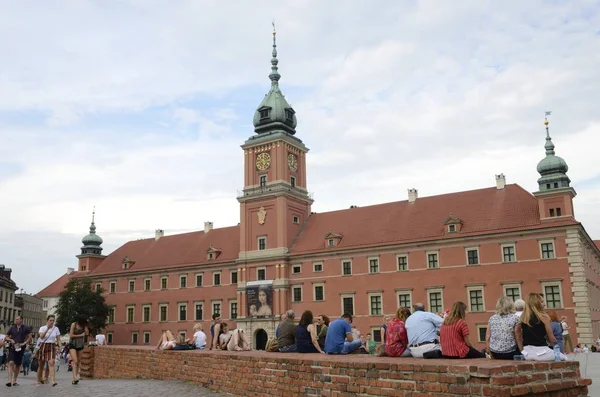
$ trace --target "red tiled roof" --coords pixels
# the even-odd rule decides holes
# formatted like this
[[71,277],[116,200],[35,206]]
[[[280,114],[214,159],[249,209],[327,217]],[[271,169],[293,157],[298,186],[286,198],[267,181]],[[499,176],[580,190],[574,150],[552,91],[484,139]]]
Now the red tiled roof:
[[[291,250],[291,254],[324,250],[324,236],[331,230],[344,236],[338,245],[339,249],[363,246],[372,246],[478,235],[496,232],[504,232],[549,227],[540,222],[537,198],[516,184],[511,184],[500,190],[495,187],[419,198],[413,203],[403,201],[315,214],[312,214]],[[445,234],[444,223],[451,214],[463,222],[459,233]],[[571,219],[552,222],[553,226],[566,225],[579,223]]]
[[600,240],[593,240],[593,241],[598,248],[600,249]]
[[[235,260],[239,257],[240,237],[239,226],[231,226],[233,227],[217,228],[205,233],[201,231],[168,236],[164,236],[157,240],[153,238],[127,242],[112,253],[95,269],[90,274],[95,275],[122,272],[123,260],[126,257],[135,262],[131,267],[132,272],[147,269],[166,268],[183,265],[192,265],[212,263],[218,263]],[[207,260],[206,252],[211,246],[222,251],[215,260]]]
[[71,274],[65,273],[52,283],[36,294],[39,298],[57,297],[67,284],[72,278],[77,276],[83,274],[82,272],[73,271]]

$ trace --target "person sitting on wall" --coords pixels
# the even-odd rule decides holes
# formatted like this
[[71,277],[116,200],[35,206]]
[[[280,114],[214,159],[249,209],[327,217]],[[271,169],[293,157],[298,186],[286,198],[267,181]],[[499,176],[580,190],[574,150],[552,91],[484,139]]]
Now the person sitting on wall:
[[249,351],[251,350],[247,336],[243,330],[244,329],[239,329],[229,330],[227,323],[222,323],[220,333],[218,337],[218,348],[222,350],[235,351]]
[[440,341],[442,356],[444,358],[485,358],[485,354],[475,349],[472,344],[469,337],[469,329],[465,320],[467,305],[463,302],[455,302],[450,312],[443,321],[440,331]]
[[216,337],[214,336],[219,334],[220,324],[219,326],[220,320],[220,314],[216,313],[212,315],[212,320],[210,328],[211,339],[209,351],[210,350],[216,349],[216,347],[218,343],[218,338],[214,338]]
[[[551,319],[544,311],[545,304],[543,296],[538,293],[530,293],[527,298],[525,308],[520,321],[515,330],[518,346],[526,360],[539,361],[555,361],[555,352],[548,345],[548,341],[553,347],[557,342],[551,327]],[[566,361],[567,359],[563,353],[557,353],[561,361]]]
[[176,341],[171,331],[167,330],[162,333],[161,338],[160,338],[156,347],[156,350],[172,350],[174,349],[176,345]]
[[328,354],[349,354],[360,348],[362,343],[360,339],[354,339],[352,333],[352,329],[350,325],[352,322],[352,316],[348,313],[344,313],[342,317],[331,322],[328,328],[325,344],[325,352]]
[[272,310],[268,302],[267,288],[260,286],[258,294],[259,306],[257,309],[256,305],[250,305],[250,315],[253,316],[260,316],[258,317],[271,316],[272,314]]
[[504,360],[513,360],[515,355],[520,355],[515,337],[515,328],[520,320],[515,314],[515,305],[510,298],[504,296],[498,299],[496,306],[496,313],[489,318],[486,334],[486,350],[492,358]]
[[275,337],[278,338],[279,336],[279,329],[281,325],[286,319],[287,317],[285,313],[280,315],[280,321],[277,325],[275,332]]
[[313,319],[313,315],[311,311],[307,309],[302,315],[298,325],[295,330],[295,336],[298,353],[324,353],[318,343],[316,328]]
[[188,338],[187,340],[183,334],[180,334],[176,339],[176,344],[173,350],[189,350],[191,349],[190,344],[191,340]]
[[405,326],[407,331],[409,347],[412,356],[422,358],[424,353],[432,351],[440,351],[440,346],[438,340],[438,329],[441,327],[443,320],[440,316],[430,312],[426,312],[423,303],[417,303],[413,306],[414,311],[406,321]]
[[207,339],[206,335],[203,331],[203,328],[202,323],[198,323],[194,325],[193,329],[194,333],[193,337],[192,342],[196,349],[205,349],[206,343],[207,343]]
[[292,310],[288,310],[286,313],[286,320],[280,324],[279,331],[278,344],[278,348],[280,352],[296,352],[297,348],[295,335],[295,331],[296,325],[294,324],[295,312]]
[[408,345],[408,336],[405,325],[406,320],[410,317],[411,314],[409,309],[405,307],[402,307],[397,310],[395,317],[390,320],[387,325],[385,344],[385,352],[388,357],[410,357],[411,355]]
[[318,316],[317,320],[318,326],[317,324],[318,338],[319,345],[323,351],[326,337],[327,333],[328,327],[330,323],[328,316],[322,314]]

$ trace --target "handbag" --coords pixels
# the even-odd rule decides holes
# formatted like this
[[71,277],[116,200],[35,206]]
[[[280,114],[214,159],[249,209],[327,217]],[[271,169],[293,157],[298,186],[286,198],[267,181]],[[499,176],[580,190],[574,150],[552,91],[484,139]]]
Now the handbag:
[[[35,357],[39,351],[40,348],[42,344],[46,342],[47,340],[51,335],[54,331],[54,329],[53,327],[51,332],[50,330],[50,335],[46,335],[46,338],[40,343],[36,345],[33,351],[33,354],[31,354]],[[48,333],[48,329],[47,332],[45,333]]]

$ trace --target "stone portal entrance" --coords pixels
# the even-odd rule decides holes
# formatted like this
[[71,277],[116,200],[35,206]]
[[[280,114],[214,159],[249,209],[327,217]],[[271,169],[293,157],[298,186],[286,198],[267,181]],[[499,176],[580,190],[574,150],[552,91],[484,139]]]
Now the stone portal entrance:
[[267,332],[263,329],[257,329],[254,334],[254,339],[253,343],[255,351],[256,350],[265,350],[266,345],[268,338]]

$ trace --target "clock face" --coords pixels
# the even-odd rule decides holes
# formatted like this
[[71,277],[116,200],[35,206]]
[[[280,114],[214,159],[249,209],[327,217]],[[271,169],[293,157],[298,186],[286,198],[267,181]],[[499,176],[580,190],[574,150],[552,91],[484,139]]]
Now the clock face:
[[263,171],[269,168],[269,167],[271,163],[271,159],[269,153],[261,153],[257,155],[256,160],[256,166],[258,170]]
[[288,165],[290,169],[290,170],[295,171],[297,170],[298,164],[297,158],[296,155],[290,153],[288,156]]

